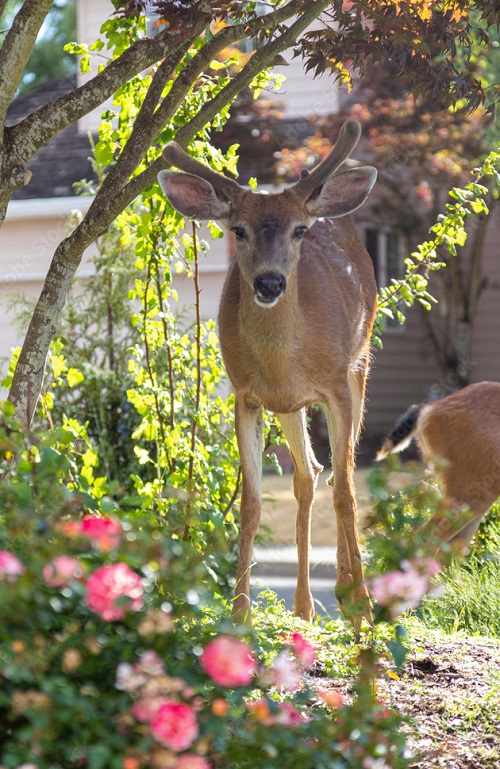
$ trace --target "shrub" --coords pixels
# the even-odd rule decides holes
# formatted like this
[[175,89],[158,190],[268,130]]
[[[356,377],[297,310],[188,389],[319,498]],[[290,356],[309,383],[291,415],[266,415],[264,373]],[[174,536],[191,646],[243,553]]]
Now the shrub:
[[350,703],[334,693],[318,694],[306,685],[303,670],[314,662],[315,648],[296,631],[274,641],[263,662],[259,660],[261,645],[250,631],[227,624],[227,605],[217,596],[219,586],[206,566],[206,555],[190,542],[167,535],[156,517],[121,511],[108,494],[95,495],[91,486],[83,489],[78,480],[79,454],[75,452],[73,435],[59,429],[50,435],[24,436],[10,420],[8,405],[0,431],[1,476],[0,488],[0,765],[9,769],[36,767],[40,769],[102,769],[214,769],[218,767],[314,769],[406,766],[400,716],[377,701],[370,679],[375,669],[374,653],[364,650],[366,660]]

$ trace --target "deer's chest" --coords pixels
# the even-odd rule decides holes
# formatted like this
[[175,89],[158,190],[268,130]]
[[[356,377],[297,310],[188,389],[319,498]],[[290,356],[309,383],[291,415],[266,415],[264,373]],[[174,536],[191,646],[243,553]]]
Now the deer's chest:
[[259,345],[254,342],[246,342],[242,339],[239,346],[240,354],[237,359],[229,355],[224,357],[229,376],[236,391],[253,401],[260,403],[268,410],[279,413],[290,413],[318,400],[318,393],[309,373],[305,370],[303,350],[296,344],[286,342],[282,339],[266,340],[266,344]]

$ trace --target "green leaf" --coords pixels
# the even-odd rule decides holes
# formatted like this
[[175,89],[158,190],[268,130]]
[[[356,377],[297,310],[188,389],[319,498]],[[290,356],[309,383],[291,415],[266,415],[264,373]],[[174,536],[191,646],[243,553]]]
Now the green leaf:
[[74,368],[69,368],[66,374],[66,377],[69,387],[73,387],[78,384],[84,381],[84,377],[82,373],[78,369]]

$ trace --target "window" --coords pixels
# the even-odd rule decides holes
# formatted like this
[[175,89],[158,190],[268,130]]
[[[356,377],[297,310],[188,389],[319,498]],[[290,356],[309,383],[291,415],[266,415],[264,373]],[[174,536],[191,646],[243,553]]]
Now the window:
[[[402,277],[404,273],[404,259],[403,238],[398,232],[390,230],[371,228],[365,229],[365,246],[373,262],[376,279],[378,287],[386,286],[390,284],[391,279],[398,279]],[[395,320],[388,320],[387,327],[400,327],[399,323]]]

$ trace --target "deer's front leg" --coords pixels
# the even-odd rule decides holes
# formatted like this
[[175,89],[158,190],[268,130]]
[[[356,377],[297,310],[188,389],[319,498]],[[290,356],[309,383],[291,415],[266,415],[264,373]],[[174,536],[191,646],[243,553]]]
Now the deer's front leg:
[[357,511],[355,497],[353,476],[354,472],[354,452],[352,403],[349,390],[341,394],[336,394],[336,398],[327,405],[327,420],[333,456],[333,499],[337,522],[337,578],[335,591],[339,606],[344,616],[352,622],[355,630],[359,635],[363,616],[371,625],[373,621],[371,602],[364,580],[357,528]]
[[250,568],[253,556],[253,546],[260,519],[261,511],[262,442],[263,427],[261,406],[246,401],[244,396],[236,396],[235,407],[235,424],[242,471],[242,491],[240,511],[240,539],[237,578],[233,608],[233,620],[239,623],[251,623],[250,598]]

